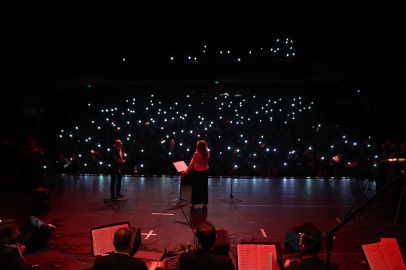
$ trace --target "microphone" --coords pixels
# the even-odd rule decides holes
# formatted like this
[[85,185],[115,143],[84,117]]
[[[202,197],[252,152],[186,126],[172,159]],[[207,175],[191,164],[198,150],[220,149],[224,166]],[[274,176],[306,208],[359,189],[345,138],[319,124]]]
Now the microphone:
[[405,164],[406,159],[405,158],[401,158],[397,159],[395,158],[393,159],[389,159],[380,161],[380,163],[383,163],[392,165]]

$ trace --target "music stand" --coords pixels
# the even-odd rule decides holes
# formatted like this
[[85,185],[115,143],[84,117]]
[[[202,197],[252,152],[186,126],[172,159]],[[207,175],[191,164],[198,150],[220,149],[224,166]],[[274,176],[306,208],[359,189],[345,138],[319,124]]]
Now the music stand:
[[[175,167],[178,172],[179,173],[180,173],[184,172],[187,168],[187,166],[185,162],[183,161],[177,161],[179,162],[174,162],[172,163],[174,167]],[[180,194],[179,199],[173,200],[168,203],[176,202],[181,203],[179,202],[185,201],[189,202],[191,201],[187,200],[181,198],[182,194],[182,187],[181,178],[180,181]]]

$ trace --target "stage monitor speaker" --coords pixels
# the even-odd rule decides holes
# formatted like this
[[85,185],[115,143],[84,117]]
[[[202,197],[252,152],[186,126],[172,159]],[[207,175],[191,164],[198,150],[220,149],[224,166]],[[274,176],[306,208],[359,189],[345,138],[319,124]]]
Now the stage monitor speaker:
[[321,232],[316,228],[314,224],[309,221],[304,222],[293,227],[288,230],[285,236],[285,244],[287,244],[291,247],[298,252],[300,251],[299,243],[301,234],[302,234],[305,229],[309,228],[314,229],[321,234]]
[[223,229],[216,229],[217,238],[214,244],[213,250],[214,250],[217,255],[221,255],[224,256],[229,257],[230,243],[227,229],[225,228]]
[[130,227],[134,232],[133,249],[131,253],[131,256],[133,256],[138,250],[141,245],[141,236],[140,227],[136,226],[137,227]]
[[44,247],[47,243],[51,236],[51,228],[46,223],[34,216],[30,216],[23,224],[19,230],[21,234],[21,238],[22,240],[21,244],[25,244],[27,249],[27,250],[32,249]]

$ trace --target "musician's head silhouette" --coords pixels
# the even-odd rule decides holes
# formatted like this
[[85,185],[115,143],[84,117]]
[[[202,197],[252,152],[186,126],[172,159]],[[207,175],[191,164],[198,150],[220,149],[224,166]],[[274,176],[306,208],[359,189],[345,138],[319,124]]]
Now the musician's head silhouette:
[[3,220],[1,221],[0,222],[0,244],[12,245],[17,243],[17,237],[20,233],[18,230],[15,220]]

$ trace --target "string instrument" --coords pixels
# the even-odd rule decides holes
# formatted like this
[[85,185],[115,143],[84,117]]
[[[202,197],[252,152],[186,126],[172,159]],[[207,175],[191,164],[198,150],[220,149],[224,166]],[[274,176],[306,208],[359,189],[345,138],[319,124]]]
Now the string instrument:
[[198,246],[199,245],[194,245],[187,243],[189,244],[182,245],[182,247],[187,251],[185,252],[193,251],[191,250],[196,251],[199,249]]
[[23,246],[17,243],[13,245],[10,246],[17,249],[21,257],[25,264],[26,262],[25,258],[23,254],[23,250],[22,248]]

